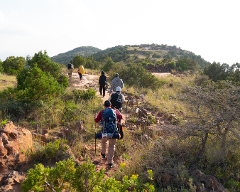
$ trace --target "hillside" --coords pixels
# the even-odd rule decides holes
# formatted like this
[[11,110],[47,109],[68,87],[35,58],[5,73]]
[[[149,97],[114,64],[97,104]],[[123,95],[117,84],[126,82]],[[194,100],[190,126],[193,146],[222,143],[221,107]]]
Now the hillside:
[[107,56],[111,57],[114,62],[121,62],[119,61],[127,62],[144,63],[142,62],[156,64],[166,58],[176,62],[180,59],[185,58],[190,58],[198,61],[199,67],[200,69],[204,69],[204,67],[210,65],[210,63],[205,60],[199,55],[197,55],[192,52],[178,48],[175,46],[162,45],[152,44],[144,44],[140,45],[134,45],[118,46],[97,52],[97,53],[93,54],[93,58],[101,63]]
[[150,63],[155,64],[159,64],[162,60],[167,59],[176,62],[180,59],[185,58],[190,58],[194,60],[197,60],[199,65],[199,69],[204,69],[204,67],[211,64],[205,60],[199,55],[197,55],[191,51],[183,50],[180,47],[164,45],[152,44],[142,44],[140,45],[130,45],[120,46],[120,45],[110,48],[103,50],[94,47],[88,46],[79,47],[65,53],[58,54],[58,55],[51,58],[53,62],[56,62],[62,64],[66,64],[76,56],[78,55],[82,57],[93,56],[93,59],[99,62],[103,62],[107,57],[111,57],[114,62],[121,62],[128,63],[132,62],[146,64]]
[[60,64],[64,64],[64,65],[68,64],[70,60],[72,60],[75,56],[80,55],[78,56],[85,57],[90,56],[99,51],[100,51],[100,49],[90,46],[81,46],[83,47],[79,47],[64,53],[61,53],[55,56],[51,57],[51,60],[54,62],[56,62]]

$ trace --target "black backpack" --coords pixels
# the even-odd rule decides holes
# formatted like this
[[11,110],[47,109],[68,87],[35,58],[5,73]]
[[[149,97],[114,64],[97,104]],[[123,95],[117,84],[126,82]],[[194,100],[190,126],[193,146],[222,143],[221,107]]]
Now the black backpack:
[[68,65],[68,69],[72,69],[72,64],[70,62]]
[[122,103],[120,98],[121,96],[121,94],[115,93],[114,92],[111,96],[111,101],[110,101],[112,105],[112,109],[113,108],[119,109],[122,108]]

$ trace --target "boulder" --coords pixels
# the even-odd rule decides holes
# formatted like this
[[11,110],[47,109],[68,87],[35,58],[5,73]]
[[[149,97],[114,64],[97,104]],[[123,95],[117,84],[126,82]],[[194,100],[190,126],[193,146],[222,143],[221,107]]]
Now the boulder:
[[32,135],[29,130],[20,127],[16,127],[13,123],[14,122],[9,122],[2,128],[4,129],[0,129],[0,173],[2,173],[6,171],[6,169],[15,169],[18,165],[19,164],[25,161],[25,154],[28,149],[32,147]]
[[9,191],[16,192],[21,192],[21,184],[23,181],[25,177],[25,175],[23,173],[15,171],[11,171],[3,177],[0,181],[0,191],[7,191],[11,192]]

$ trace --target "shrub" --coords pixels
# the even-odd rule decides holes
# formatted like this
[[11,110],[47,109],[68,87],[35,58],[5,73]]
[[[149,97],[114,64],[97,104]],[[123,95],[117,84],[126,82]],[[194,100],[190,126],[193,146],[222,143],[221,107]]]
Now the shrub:
[[[11,56],[9,58],[8,56],[4,62],[3,61],[2,67],[4,68],[4,72],[10,75],[16,75],[20,70],[24,68],[26,62],[25,58],[21,57],[17,57]],[[1,68],[1,64],[0,66]]]
[[[127,66],[123,66],[115,69],[114,71],[116,71],[119,73],[119,77],[122,78],[123,82],[127,84],[129,86],[144,87],[142,88],[156,89],[160,87],[161,85],[161,83],[158,78],[153,75],[141,66],[133,63]],[[111,75],[114,76],[114,74]]]
[[0,72],[1,74],[4,70],[3,65],[2,67],[3,63],[0,59]]
[[95,92],[92,88],[88,88],[88,89],[87,91],[83,90],[79,90],[75,89],[74,88],[73,93],[75,97],[75,101],[76,103],[79,99],[86,100],[92,99],[96,97],[96,90]]
[[67,87],[68,86],[67,77],[64,77],[62,74],[62,70],[58,63],[52,62],[51,63],[51,58],[48,56],[46,51],[44,51],[44,53],[41,51],[37,52],[39,53],[35,53],[34,57],[30,58],[29,56],[27,59],[27,64],[31,67],[29,68],[34,68],[37,64],[37,67],[41,69],[44,72],[48,73],[54,78],[61,84],[65,87]]
[[49,167],[45,168],[42,164],[37,164],[34,169],[28,170],[27,175],[27,179],[23,182],[21,187],[21,191],[25,192],[30,191],[56,191],[60,192],[64,190],[69,191],[90,191],[94,192],[109,191],[114,191],[118,192],[122,191],[126,191],[129,189],[141,190],[142,189],[146,191],[154,192],[155,190],[154,186],[148,183],[144,186],[138,179],[138,175],[133,175],[129,178],[126,176],[123,177],[122,181],[117,181],[112,177],[103,180],[104,176],[104,169],[102,169],[98,172],[95,171],[95,165],[87,161],[82,164],[76,165],[72,158],[67,160],[61,161],[55,164],[55,166],[50,168]]
[[29,152],[29,151],[26,153],[29,158],[30,163],[31,162],[46,163],[50,163],[54,162],[59,161],[67,157],[68,158],[69,158],[66,153],[69,147],[65,144],[67,144],[67,140],[64,140],[60,138],[60,139],[54,141],[53,143],[51,142],[48,143],[43,147],[38,148],[36,151]]
[[176,63],[173,61],[172,61],[167,64],[170,68],[176,68]]
[[45,100],[53,98],[51,97],[56,97],[62,93],[63,91],[63,86],[60,85],[55,78],[48,73],[44,72],[39,68],[35,66],[31,68],[26,68],[21,71],[17,76],[17,83],[18,81],[17,87],[18,91],[21,91],[23,100],[27,100],[31,101],[38,100]]

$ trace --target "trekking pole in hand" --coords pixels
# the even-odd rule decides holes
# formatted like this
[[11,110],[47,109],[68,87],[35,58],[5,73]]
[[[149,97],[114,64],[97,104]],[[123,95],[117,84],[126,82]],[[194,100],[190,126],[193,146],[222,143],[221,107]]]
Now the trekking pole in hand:
[[96,121],[95,123],[95,156],[96,154]]
[[[95,156],[96,154],[96,121],[95,123]],[[97,115],[95,113],[95,119]]]

